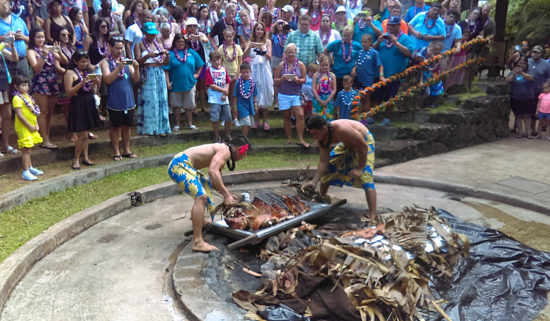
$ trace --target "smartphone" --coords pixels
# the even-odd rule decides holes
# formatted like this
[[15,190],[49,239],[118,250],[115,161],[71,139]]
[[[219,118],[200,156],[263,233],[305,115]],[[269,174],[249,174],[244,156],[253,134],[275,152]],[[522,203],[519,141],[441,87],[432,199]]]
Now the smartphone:
[[132,59],[124,59],[123,62],[124,65],[132,65],[133,61]]

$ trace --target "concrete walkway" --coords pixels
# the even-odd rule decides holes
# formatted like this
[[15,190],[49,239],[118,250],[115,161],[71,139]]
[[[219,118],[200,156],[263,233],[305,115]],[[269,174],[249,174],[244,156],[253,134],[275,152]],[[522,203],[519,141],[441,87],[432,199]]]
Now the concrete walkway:
[[[192,253],[183,232],[190,228],[188,209],[191,205],[191,198],[178,195],[155,201],[139,207],[129,209],[96,224],[58,247],[32,267],[14,289],[0,314],[0,320],[215,320],[239,320],[239,314],[232,303],[222,300],[211,291],[200,274],[202,264],[210,255]],[[512,138],[386,167],[374,172],[381,178],[377,184],[378,208],[398,209],[402,206],[417,204],[424,207],[434,206],[442,208],[467,221],[498,229],[524,243],[540,250],[550,251],[550,240],[547,236],[550,225],[550,216],[534,212],[511,204],[518,198],[550,208],[550,174],[545,165],[550,156],[550,142]],[[351,188],[330,188],[329,193],[348,200],[348,207],[366,209],[363,193]],[[506,199],[508,205],[490,198],[486,199],[456,195],[463,190],[490,192],[482,195],[514,196]],[[247,189],[280,185],[279,181],[236,184],[229,189]],[[397,184],[380,183],[381,181],[443,187],[443,191]],[[182,298],[182,303],[172,302],[173,295],[169,292],[173,285]],[[543,310],[541,319],[550,317],[550,310]],[[154,199],[163,197],[161,192]]]

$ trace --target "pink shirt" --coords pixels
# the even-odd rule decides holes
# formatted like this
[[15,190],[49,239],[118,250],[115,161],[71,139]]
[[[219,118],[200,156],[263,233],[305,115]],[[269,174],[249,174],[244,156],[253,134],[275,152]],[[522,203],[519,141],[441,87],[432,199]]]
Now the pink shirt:
[[539,110],[539,112],[546,113],[550,113],[550,93],[541,93],[538,98],[540,103]]

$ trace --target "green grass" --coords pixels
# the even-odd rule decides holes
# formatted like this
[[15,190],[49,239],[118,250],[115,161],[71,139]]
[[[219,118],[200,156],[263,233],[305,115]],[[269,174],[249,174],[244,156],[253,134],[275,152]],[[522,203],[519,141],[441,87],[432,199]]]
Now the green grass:
[[[154,146],[132,146],[132,151],[137,154],[139,158],[165,154],[175,154],[190,147],[206,143],[211,143],[211,140],[195,140],[197,141],[174,144],[170,144]],[[31,183],[24,181],[20,179],[21,172],[18,170],[0,176],[0,194],[6,193],[30,184],[39,184],[39,181]],[[45,173],[41,180],[52,178],[61,175],[66,174],[72,171],[70,167],[71,160],[65,161],[57,161],[40,167]],[[112,152],[109,150],[99,150],[90,154],[91,159],[97,164],[101,165],[113,162],[112,157]],[[286,142],[286,138],[255,138],[251,139],[252,146],[273,145],[277,145],[281,146]],[[311,137],[306,137],[306,140],[311,141]]]
[[[129,172],[120,173],[80,186],[62,191],[55,192],[45,197],[30,201],[20,206],[4,212],[0,216],[0,263],[20,246],[51,226],[73,214],[118,195],[170,180],[166,171],[166,166],[152,168],[145,168]],[[304,167],[317,164],[319,155],[309,154],[287,153],[283,154],[273,153],[259,153],[250,156],[237,163],[237,169],[242,170],[262,168],[293,167]],[[184,144],[157,146],[162,148],[162,153],[170,153],[173,147],[175,152],[181,151]],[[149,152],[155,154],[156,147],[149,147],[143,150],[142,156]]]

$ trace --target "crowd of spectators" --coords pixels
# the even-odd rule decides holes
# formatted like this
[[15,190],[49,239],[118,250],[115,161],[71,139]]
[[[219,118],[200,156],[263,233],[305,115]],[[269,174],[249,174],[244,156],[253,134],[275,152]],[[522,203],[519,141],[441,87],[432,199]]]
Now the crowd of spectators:
[[[490,4],[464,11],[459,0],[448,0],[427,4],[420,0],[404,4],[397,0],[382,0],[377,8],[368,7],[363,0],[291,0],[286,3],[268,0],[263,7],[240,0],[212,0],[200,4],[192,0],[178,4],[172,0],[129,0],[123,4],[113,0],[93,0],[93,6],[89,8],[85,0],[0,0],[0,111],[2,135],[0,154],[18,154],[18,150],[10,145],[8,138],[13,129],[12,110],[16,111],[16,128],[22,126],[32,133],[38,131],[42,140],[40,148],[58,149],[50,139],[51,118],[56,106],[61,106],[65,112],[70,139],[75,142],[75,157],[71,167],[78,170],[81,164],[94,166],[87,152],[88,140],[97,137],[90,131],[109,119],[114,162],[126,157],[137,157],[130,149],[130,128],[137,125],[137,134],[164,136],[183,129],[197,130],[193,117],[199,109],[210,114],[216,141],[229,140],[231,126],[240,126],[246,136],[250,129],[270,131],[268,110],[273,107],[281,110],[288,144],[292,143],[292,128],[296,127],[297,143],[309,149],[304,137],[305,120],[312,114],[321,115],[327,119],[350,118],[351,103],[357,89],[364,88],[403,71],[409,66],[453,48],[460,49],[460,44],[476,37],[491,37],[495,30]],[[537,101],[550,74],[548,63],[542,59],[538,45],[531,50],[523,47],[510,58],[512,72],[508,78],[513,88],[513,106],[522,105],[523,100]],[[450,58],[428,67],[424,74],[425,79],[466,61],[466,50],[457,50]],[[428,87],[427,97],[441,96],[446,89],[463,82],[464,72],[454,72],[443,82]],[[390,99],[398,93],[401,81],[395,81],[372,94],[362,107]],[[12,104],[15,75],[20,83],[28,82],[29,90]],[[23,121],[17,108],[36,110],[37,122]],[[526,112],[535,115],[536,104],[534,110],[514,110],[520,120]],[[389,125],[389,107],[380,124]],[[19,149],[33,148],[29,145],[19,142]],[[25,171],[33,168],[29,161],[23,165]],[[529,91],[523,82],[528,82],[534,88]],[[219,131],[220,124],[224,129],[224,138]],[[182,109],[186,119],[181,120]]]

